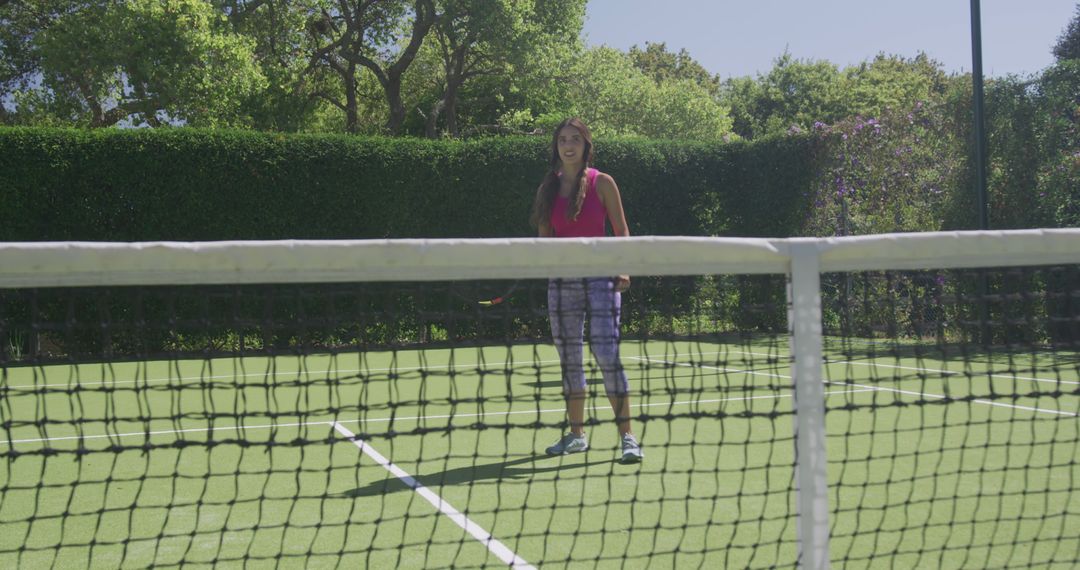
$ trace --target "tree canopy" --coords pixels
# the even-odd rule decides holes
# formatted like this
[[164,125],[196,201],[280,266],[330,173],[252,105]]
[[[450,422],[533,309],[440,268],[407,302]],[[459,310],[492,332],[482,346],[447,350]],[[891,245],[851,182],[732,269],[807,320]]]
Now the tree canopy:
[[17,111],[31,122],[52,122],[101,127],[125,122],[155,126],[169,120],[207,126],[244,124],[242,100],[266,87],[266,81],[254,59],[254,41],[231,31],[224,16],[203,0],[88,2],[71,3],[34,0],[6,6],[5,20],[13,23],[4,27],[4,86],[14,101]]
[[[0,1],[0,124],[67,125],[90,127],[187,125],[292,132],[337,132],[437,137],[542,131],[569,115],[581,115],[599,135],[706,140],[763,137],[836,124],[853,117],[876,117],[945,99],[962,81],[924,53],[911,58],[885,54],[843,69],[828,61],[799,59],[784,52],[768,71],[753,77],[719,78],[684,49],[672,50],[665,43],[651,42],[622,51],[607,47],[586,47],[581,40],[587,0],[25,0],[19,2]],[[1080,6],[1052,49],[1059,62],[1080,57]]]
[[1080,5],[1078,3],[1074,16],[1059,37],[1052,51],[1053,54],[1058,61],[1080,59]]

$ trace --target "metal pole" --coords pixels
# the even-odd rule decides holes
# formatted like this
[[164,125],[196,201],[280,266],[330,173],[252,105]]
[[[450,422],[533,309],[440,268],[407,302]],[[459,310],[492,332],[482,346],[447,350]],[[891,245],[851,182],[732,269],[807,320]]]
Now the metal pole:
[[[975,142],[975,187],[977,199],[979,230],[989,230],[986,170],[987,157],[984,112],[984,100],[981,37],[981,19],[980,0],[971,0],[971,14],[973,69],[972,73],[973,87],[974,130]],[[991,316],[987,299],[990,288],[989,277],[984,270],[980,270],[978,283],[980,330],[980,342],[985,347],[992,345],[993,339],[990,320]]]
[[971,15],[973,67],[972,77],[973,81],[973,98],[975,149],[975,177],[978,211],[979,229],[985,230],[989,228],[986,170],[987,155],[984,113],[984,98],[982,56],[980,0],[971,0]]

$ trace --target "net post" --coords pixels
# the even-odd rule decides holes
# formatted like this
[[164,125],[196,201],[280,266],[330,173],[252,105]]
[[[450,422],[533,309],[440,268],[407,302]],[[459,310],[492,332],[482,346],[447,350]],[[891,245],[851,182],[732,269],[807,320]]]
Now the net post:
[[791,244],[791,267],[789,291],[790,298],[789,323],[792,333],[792,378],[794,394],[796,461],[796,484],[798,511],[798,562],[800,569],[829,569],[828,493],[824,391],[824,381],[822,373],[823,349],[819,254],[816,241],[795,239]]

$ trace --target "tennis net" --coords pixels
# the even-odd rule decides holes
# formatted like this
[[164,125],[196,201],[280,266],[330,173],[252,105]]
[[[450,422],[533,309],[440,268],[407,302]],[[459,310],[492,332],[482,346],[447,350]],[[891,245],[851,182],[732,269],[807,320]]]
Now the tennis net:
[[[424,567],[550,566],[767,567],[888,566],[904,567],[1073,566],[1080,558],[1080,231],[1038,230],[809,239],[641,238],[585,240],[403,240],[355,242],[55,243],[0,244],[0,566],[102,567],[166,565]],[[574,320],[553,335],[550,321],[584,313],[584,429],[590,448],[582,453],[549,456],[545,451],[568,430],[564,378],[581,374],[559,356],[579,344]],[[592,287],[609,290],[619,273],[633,276],[622,298],[620,340],[603,331],[609,299],[588,308]],[[620,432],[627,419],[645,454],[641,463],[624,463]],[[628,417],[612,411],[621,401],[625,376]]]

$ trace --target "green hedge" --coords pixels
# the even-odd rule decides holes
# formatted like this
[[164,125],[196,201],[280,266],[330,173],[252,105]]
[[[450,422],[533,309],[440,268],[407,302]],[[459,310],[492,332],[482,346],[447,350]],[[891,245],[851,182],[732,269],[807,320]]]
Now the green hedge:
[[[87,240],[97,241],[490,237],[533,235],[527,221],[534,191],[545,173],[548,137],[522,137],[453,141],[332,135],[291,135],[186,129],[144,130],[79,130],[0,127],[0,241]],[[621,188],[632,234],[786,236],[798,234],[817,177],[824,143],[809,136],[788,136],[747,143],[687,143],[629,140],[597,141],[597,167],[612,174]]]

